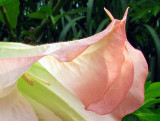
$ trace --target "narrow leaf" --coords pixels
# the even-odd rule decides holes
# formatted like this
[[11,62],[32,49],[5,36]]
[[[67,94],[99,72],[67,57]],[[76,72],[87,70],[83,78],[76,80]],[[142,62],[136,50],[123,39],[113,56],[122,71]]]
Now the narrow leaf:
[[[9,23],[12,28],[15,28],[17,24],[17,20],[20,10],[19,12],[19,7],[20,3],[19,0],[11,0],[5,4],[4,3],[4,8],[6,12],[7,13],[5,13],[8,19]],[[5,23],[4,20],[4,19],[1,12],[0,13],[0,21],[4,23]]]
[[79,20],[84,18],[84,16],[79,16],[81,17],[78,17],[74,19],[69,23],[68,23],[62,31],[60,35],[58,40],[60,41],[64,41],[67,33],[74,23],[75,22]]
[[97,33],[101,31],[102,31],[102,30],[106,24],[109,20],[110,19],[104,19],[100,24],[97,29],[95,33]]
[[[78,36],[76,28],[74,24],[72,24],[72,29],[74,37],[75,38]],[[72,22],[72,21],[71,17],[67,15],[67,16],[64,17],[67,19],[68,23]]]
[[93,4],[94,0],[88,0],[88,5],[87,10],[88,8],[87,15],[87,31],[88,35],[91,35],[93,33],[91,31],[92,29],[91,16]]
[[160,99],[150,98],[152,99],[150,99],[146,101],[145,100],[142,106],[142,108],[151,108],[154,104],[159,103],[160,103]]
[[29,14],[26,16],[36,19],[44,19],[48,16],[44,13],[42,12],[34,12]]
[[154,113],[148,109],[140,109],[142,110],[137,110],[134,114],[139,117],[142,121],[158,121],[160,119],[160,115],[155,113]]
[[[157,33],[156,32],[153,28],[148,25],[144,25],[150,33],[154,41],[157,53],[157,57],[158,59],[157,58],[158,66],[158,74],[160,74],[160,40]],[[160,80],[160,75],[158,75],[158,80]]]
[[63,14],[55,16],[55,17],[51,15],[50,16],[53,24],[54,24],[61,18],[67,15],[74,14],[78,13],[87,12],[87,9],[83,7],[76,9],[74,9],[70,11],[64,12],[63,10]]

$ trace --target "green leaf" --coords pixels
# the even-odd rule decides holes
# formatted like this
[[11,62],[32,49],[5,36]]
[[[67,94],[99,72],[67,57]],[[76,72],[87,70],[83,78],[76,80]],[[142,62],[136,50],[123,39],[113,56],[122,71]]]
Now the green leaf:
[[158,121],[160,119],[160,115],[155,113],[154,113],[148,109],[139,109],[141,110],[137,110],[137,111],[133,113],[138,117],[140,118],[138,119],[141,119],[143,121]]
[[71,11],[67,11],[62,14],[66,15],[79,13],[87,12],[87,8],[83,7],[78,7],[80,8],[69,10]]
[[142,108],[149,108],[153,106],[155,104],[160,103],[160,99],[150,98],[152,99],[148,99],[146,102],[145,100],[142,106]]
[[[20,3],[19,0],[11,0],[2,6],[4,7],[6,13],[5,13],[9,22],[10,26],[13,28],[15,28],[17,24],[17,20],[19,13],[19,7]],[[1,12],[0,13],[0,21],[4,23],[5,23],[4,19]]]
[[[157,33],[156,32],[152,27],[148,25],[144,25],[150,33],[153,38],[157,51],[158,56],[160,57],[160,40]],[[159,62],[160,62],[160,61],[159,60]]]
[[51,83],[51,85],[49,86],[40,82],[38,79],[34,78],[32,78],[34,82],[34,86],[31,86],[22,79],[24,78],[20,78],[18,81],[18,87],[19,91],[26,97],[27,100],[29,96],[29,100],[32,105],[33,103],[30,99],[34,100],[35,101],[44,106],[52,112],[54,112],[56,116],[60,117],[62,120],[67,121],[84,121],[86,120],[63,99],[65,97],[71,97],[72,99],[72,94],[61,85],[55,78],[38,63],[36,63],[27,71],[30,73],[39,78],[47,81]]
[[5,4],[11,1],[9,0],[0,0],[0,6]]
[[58,41],[64,41],[65,39],[65,37],[67,33],[74,23],[75,22],[79,20],[84,18],[84,16],[79,16],[81,17],[78,17],[74,19],[72,19],[72,21],[67,24],[64,28],[60,34]]
[[144,8],[137,8],[135,13],[134,14],[132,19],[131,22],[137,19],[139,19],[146,15],[150,10],[150,8],[142,7]]
[[160,82],[157,82],[153,83],[149,86],[145,92],[145,101],[146,101],[152,98],[159,97],[160,97]]
[[123,121],[140,121],[137,116],[133,115],[134,114],[128,114],[130,115],[126,115],[122,120]]
[[[160,40],[158,36],[158,32],[157,34],[156,32],[152,27],[148,25],[144,25],[150,33],[154,41],[153,41],[155,44],[157,55],[158,69],[158,74],[160,74]],[[160,80],[160,75],[158,75],[158,80]]]
[[64,12],[63,14],[59,15],[58,15],[54,17],[51,15],[50,16],[51,19],[53,24],[57,24],[55,23],[61,18],[67,15],[79,13],[87,12],[87,9],[83,7],[79,7],[81,8],[71,10],[71,11]]
[[156,5],[153,7],[153,12],[154,16],[156,16],[160,10],[160,6]]
[[155,82],[151,84],[146,91],[146,95],[147,94],[149,93],[157,90],[158,92],[157,88],[158,89],[160,90],[160,82]]
[[110,19],[104,19],[100,24],[97,29],[95,33],[99,33],[98,32],[102,31],[102,30],[109,20]]
[[151,72],[149,72],[147,77],[146,80],[147,81],[149,81],[151,77]]
[[92,33],[92,26],[91,17],[93,5],[94,0],[88,0],[88,4],[87,2],[88,6],[87,10],[88,8],[87,15],[87,31],[88,35],[91,35]]
[[[145,81],[145,94],[146,92],[146,91],[149,87],[151,85],[151,81],[147,81],[146,83]],[[149,73],[150,73],[150,72],[149,71]]]
[[123,12],[124,13],[127,7],[127,4],[126,0],[120,0]]
[[26,16],[36,19],[44,19],[48,16],[44,13],[42,12],[33,12],[29,14]]
[[160,91],[159,93],[160,89],[160,82],[157,82],[151,83],[151,81],[149,81],[145,83],[145,99],[143,105],[142,104],[141,108],[150,108],[154,105],[158,103],[160,103],[160,99],[157,97],[160,97]]
[[[74,37],[74,39],[76,39],[78,35],[77,32],[76,28],[74,24],[72,24],[72,29]],[[72,22],[72,20],[70,16],[66,15],[65,18],[67,19],[68,23]]]
[[42,6],[40,10],[40,11],[48,13],[50,15],[52,15],[52,9],[48,6]]
[[54,24],[59,20],[57,19],[51,15],[50,14],[50,18],[53,24]]

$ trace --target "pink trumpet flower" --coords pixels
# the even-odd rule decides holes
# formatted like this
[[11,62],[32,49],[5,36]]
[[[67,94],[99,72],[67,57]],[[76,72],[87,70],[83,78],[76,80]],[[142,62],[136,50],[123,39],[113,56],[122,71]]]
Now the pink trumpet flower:
[[17,90],[17,79],[23,75],[32,65],[34,63],[39,60],[42,66],[46,68],[60,83],[80,99],[84,105],[86,110],[95,112],[95,115],[104,115],[104,117],[110,121],[119,121],[123,117],[128,114],[133,112],[138,109],[142,105],[144,98],[144,85],[148,72],[148,67],[145,59],[142,53],[138,50],[132,47],[128,41],[126,37],[125,30],[125,26],[128,9],[126,11],[124,16],[122,20],[118,20],[113,17],[109,11],[105,9],[112,21],[106,29],[101,32],[90,37],[78,40],[51,44],[47,44],[39,46],[33,46],[16,43],[12,43],[8,44],[8,46],[13,46],[8,49],[7,43],[0,42],[0,121],[12,121],[10,120],[34,121],[38,120],[34,112],[28,102],[21,96]]
[[[65,62],[60,62],[52,56],[47,56],[40,60],[41,65],[42,65],[62,84],[74,94],[82,101],[85,106],[85,110],[93,111],[99,114],[104,115],[110,113],[119,119],[123,117],[127,114],[131,113],[138,109],[142,104],[144,100],[144,86],[145,80],[148,74],[148,66],[146,61],[142,53],[138,50],[131,46],[126,37],[125,28],[126,20],[128,9],[126,11],[124,16],[122,20],[118,20],[113,17],[109,11],[105,9],[112,21],[106,29],[99,33],[90,37],[75,41],[80,44],[73,47],[72,51],[76,52],[71,55],[71,57],[80,52],[75,50],[82,45],[88,48],[84,51],[77,57],[72,60],[71,61],[69,53],[67,59],[65,57]],[[61,51],[62,56],[70,51],[71,48],[67,48]]]

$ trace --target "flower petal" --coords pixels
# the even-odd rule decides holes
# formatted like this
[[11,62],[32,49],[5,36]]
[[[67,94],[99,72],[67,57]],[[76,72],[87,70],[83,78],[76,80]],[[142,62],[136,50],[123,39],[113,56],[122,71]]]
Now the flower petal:
[[[68,94],[68,90],[67,90],[45,69],[38,63],[36,63],[26,72],[28,72],[36,77],[39,77],[39,79],[42,79],[47,81],[51,83],[51,85],[49,86],[43,83],[39,82],[37,78],[32,78],[34,81],[34,86],[31,86],[26,83],[28,82],[23,81],[23,78],[19,78],[18,82],[18,86],[17,84],[19,90],[22,94],[30,103],[33,107],[35,111],[38,116],[39,120],[49,121],[51,120],[52,121],[56,120],[57,118],[55,117],[58,116],[59,117],[64,121],[85,121],[83,117],[75,109],[70,106],[70,104],[66,103],[66,100],[63,100],[64,95],[66,95]],[[55,116],[50,113],[53,112],[56,116]],[[46,109],[41,106],[42,105],[46,107]],[[47,110],[47,109],[51,111],[49,113]],[[50,116],[47,118],[48,115],[52,115],[52,116]],[[46,110],[47,112],[43,112]],[[38,106],[39,104],[40,106],[40,107]],[[53,120],[50,119],[55,119]]]
[[125,98],[121,105],[118,108],[115,112],[115,113],[118,117],[122,117],[126,115],[127,114],[131,113],[141,107],[142,104],[144,100],[144,87],[145,81],[147,77],[148,73],[148,66],[144,56],[143,56],[142,52],[132,47],[128,41],[126,41],[126,46],[129,52],[131,57],[134,64],[134,78],[132,86]]
[[132,85],[134,72],[133,72],[134,70],[132,61],[128,52],[126,48],[124,51],[124,53],[125,59],[122,65],[121,71],[118,77],[118,78],[109,89],[104,96],[103,99],[96,103],[91,104],[87,109],[92,111],[97,112],[98,109],[98,113],[102,114],[106,114],[106,112],[111,112],[116,109],[119,105],[124,99],[129,90]]
[[[85,52],[86,54],[99,48],[105,44],[107,43],[111,45],[111,46],[108,46],[108,50],[112,48],[110,47],[113,46],[114,47],[115,46],[112,41],[113,38],[111,37],[107,42],[102,39],[111,35],[105,35],[111,32],[117,25],[121,21],[113,21],[109,26],[109,27],[102,32],[91,37],[79,40],[67,42],[58,43],[41,45],[42,46],[31,46],[23,44],[15,43],[11,43],[1,42],[0,45],[0,49],[1,53],[0,58],[1,58],[0,63],[0,68],[4,68],[3,69],[0,73],[0,89],[5,88],[15,83],[18,78],[34,63],[39,59],[44,56],[47,55],[51,55],[57,59],[59,61],[71,61],[82,53],[89,47],[93,45],[94,50],[92,48]],[[119,51],[121,49],[120,46],[123,46],[124,41],[121,41],[121,40],[123,36],[122,35],[118,36],[115,33],[114,37],[115,36],[119,37],[117,41],[116,51],[117,51],[121,52],[123,50]],[[123,58],[121,53],[119,57],[118,57],[122,64]],[[112,56],[111,58],[113,58],[113,54],[109,53],[108,56]],[[117,70],[119,69],[118,65],[116,66]],[[114,78],[114,76],[110,76],[110,78]],[[116,58],[114,62],[116,65]],[[97,46],[95,46],[95,43],[97,43]],[[117,31],[119,31],[118,28]],[[111,60],[106,60],[109,61]],[[115,70],[110,70],[113,71]]]
[[[143,99],[143,90],[142,88],[146,74],[147,63],[144,69],[140,69],[140,71],[144,71],[141,78],[138,73],[139,68],[134,64],[141,64],[144,62],[144,58],[141,53],[137,60],[133,58],[135,57],[137,51],[136,51],[126,43],[125,27],[127,11],[121,21],[113,18],[111,24],[103,31],[97,34],[90,37],[79,40],[67,42],[58,43],[54,44],[48,44],[34,47],[21,44],[21,47],[17,49],[13,47],[8,50],[8,47],[1,44],[2,48],[1,47],[0,51],[3,52],[2,56],[0,55],[1,60],[0,61],[0,68],[5,68],[0,74],[0,89],[3,89],[15,84],[17,79],[35,62],[42,57],[48,55],[52,55],[42,58],[40,62],[50,73],[68,89],[77,96],[84,104],[86,109],[94,111],[100,114],[105,114],[109,113],[114,110],[117,109],[113,115],[118,116],[118,120],[123,116],[129,112],[132,112],[140,106],[135,104],[135,108],[131,106],[129,110],[128,107],[121,107],[121,105],[128,103],[130,105],[135,101],[133,100],[129,102],[127,101],[133,98],[124,97],[131,94],[136,95],[134,89],[137,82],[137,77],[140,77],[141,81],[141,86],[139,87],[140,95]],[[7,53],[13,58],[8,58]],[[133,81],[133,87],[129,90],[132,84]],[[135,69],[133,74],[133,64]],[[140,58],[142,58],[143,60],[141,63]],[[143,100],[140,101],[140,105],[141,104]],[[133,79],[133,75],[134,73],[134,81]],[[127,71],[125,70],[127,67]],[[118,106],[120,105],[120,109]]]
[[[105,114],[109,113],[115,109],[116,109],[118,105],[122,102],[129,90],[132,84],[133,78],[133,64],[129,55],[125,47],[125,42],[126,38],[125,31],[125,26],[126,18],[121,21],[115,19],[105,30],[95,35],[85,39],[81,40],[84,44],[93,42],[93,44],[83,52],[83,53],[73,60],[69,62],[61,62],[57,61],[54,57],[49,56],[44,58],[39,61],[52,75],[68,89],[77,96],[84,104],[86,109],[94,111],[100,114]],[[125,69],[128,69],[127,73]]]
[[[31,73],[40,78],[50,82],[51,84],[52,85],[48,86],[43,83],[40,83],[38,80],[34,79],[35,85],[31,87],[30,85],[26,84],[26,82],[21,78],[19,78],[18,84],[18,88],[19,90],[23,95],[30,103],[38,116],[40,121],[42,120],[47,121],[45,120],[49,121],[52,119],[51,121],[53,121],[57,119],[58,118],[55,118],[54,114],[60,118],[61,120],[68,121],[73,121],[71,120],[78,121],[120,121],[120,118],[117,118],[116,115],[112,114],[112,113],[105,115],[100,115],[94,112],[85,110],[84,106],[81,101],[61,84],[47,71],[38,63],[35,63],[27,72]],[[53,112],[55,114],[48,113],[48,111],[42,107],[41,106],[41,105],[45,106],[49,110]],[[50,117],[49,120],[46,116]],[[36,102],[32,101],[35,100]]]
[[[125,102],[128,91],[132,91],[131,86],[134,88],[134,84],[138,82],[135,79],[138,73],[134,71],[139,69],[138,68],[134,69],[137,64],[141,63],[139,61],[141,57],[146,66],[147,65],[142,54],[137,60],[139,62],[135,63],[133,55],[135,54],[130,52],[130,49],[126,48],[125,42],[126,40],[125,29],[125,25],[128,9],[127,9],[123,18],[121,21],[114,19],[110,25],[103,31],[95,35],[83,40],[84,45],[87,41],[89,44],[92,40],[97,42],[92,45],[86,49],[86,51],[70,62],[59,62],[54,58],[49,56],[44,58],[40,60],[40,63],[59,81],[68,89],[78,97],[82,101],[85,106],[87,110],[95,111],[97,113],[102,114],[106,114],[111,112],[115,110],[119,110],[119,106]],[[127,108],[121,108],[122,111],[115,115],[121,118],[125,115],[134,111],[141,105],[133,107]],[[147,76],[143,76],[141,79],[142,84],[139,88],[141,98],[143,99],[144,96],[143,91],[144,81]],[[144,73],[144,75],[147,75],[146,70],[141,69],[143,70],[139,73]],[[130,101],[130,106],[135,100]],[[136,91],[133,91],[134,95],[136,95]],[[143,100],[140,100],[140,104],[142,104]],[[133,82],[133,87],[132,85]]]
[[[93,44],[97,43],[98,43],[98,47],[99,46],[103,46],[104,43],[112,43],[114,47],[114,45],[112,41],[112,39],[116,39],[111,37],[107,42],[102,40],[105,36],[106,37],[110,36],[106,34],[110,33],[120,22],[121,21],[114,21],[102,32],[93,36],[84,39],[67,42],[55,43],[51,44],[47,44],[39,46],[32,46],[18,43],[14,43],[0,42],[0,53],[1,51],[0,60],[0,68],[4,68],[3,69],[0,73],[0,89],[7,87],[16,82],[16,81],[32,64],[42,57],[47,55],[51,55],[57,59],[57,60],[62,62],[67,61],[71,61],[82,53],[89,47],[93,45],[93,47],[97,47]],[[124,42],[119,40],[117,43],[117,47],[120,48],[119,46],[123,46]],[[90,50],[87,51],[93,51],[99,48],[95,48]],[[122,37],[124,36],[120,35],[118,39],[123,39]],[[97,42],[101,41],[101,44]],[[111,48],[110,46],[108,49]]]
[[36,116],[36,115],[27,101],[18,93],[17,89],[14,89],[11,93],[4,97],[0,98],[0,121],[38,121],[37,117]]
[[12,85],[14,85],[19,77],[23,75],[25,71],[29,69],[29,67],[39,59],[42,58],[38,56],[36,57],[30,57],[20,58],[22,57],[16,58],[9,58],[1,59],[0,62],[0,68],[2,69],[0,73],[0,90],[2,90],[3,92],[0,93],[0,97],[4,96],[11,92],[12,90],[12,88],[10,88],[11,91],[7,90],[9,91],[4,91],[4,90],[5,88],[12,87]]

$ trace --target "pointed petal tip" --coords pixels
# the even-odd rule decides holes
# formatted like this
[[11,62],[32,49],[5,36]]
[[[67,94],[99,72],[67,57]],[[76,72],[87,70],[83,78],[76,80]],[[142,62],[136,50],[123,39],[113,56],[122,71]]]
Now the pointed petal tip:
[[[107,10],[104,6],[104,9],[105,11],[112,21],[115,19],[109,10]],[[125,12],[122,20],[126,20],[128,12],[128,11],[130,7],[127,7],[126,11]]]
[[105,11],[112,21],[115,19],[110,12],[111,11],[108,11],[104,6],[104,9]]
[[125,12],[122,20],[126,20],[128,12],[128,11],[130,7],[127,7],[126,11]]

